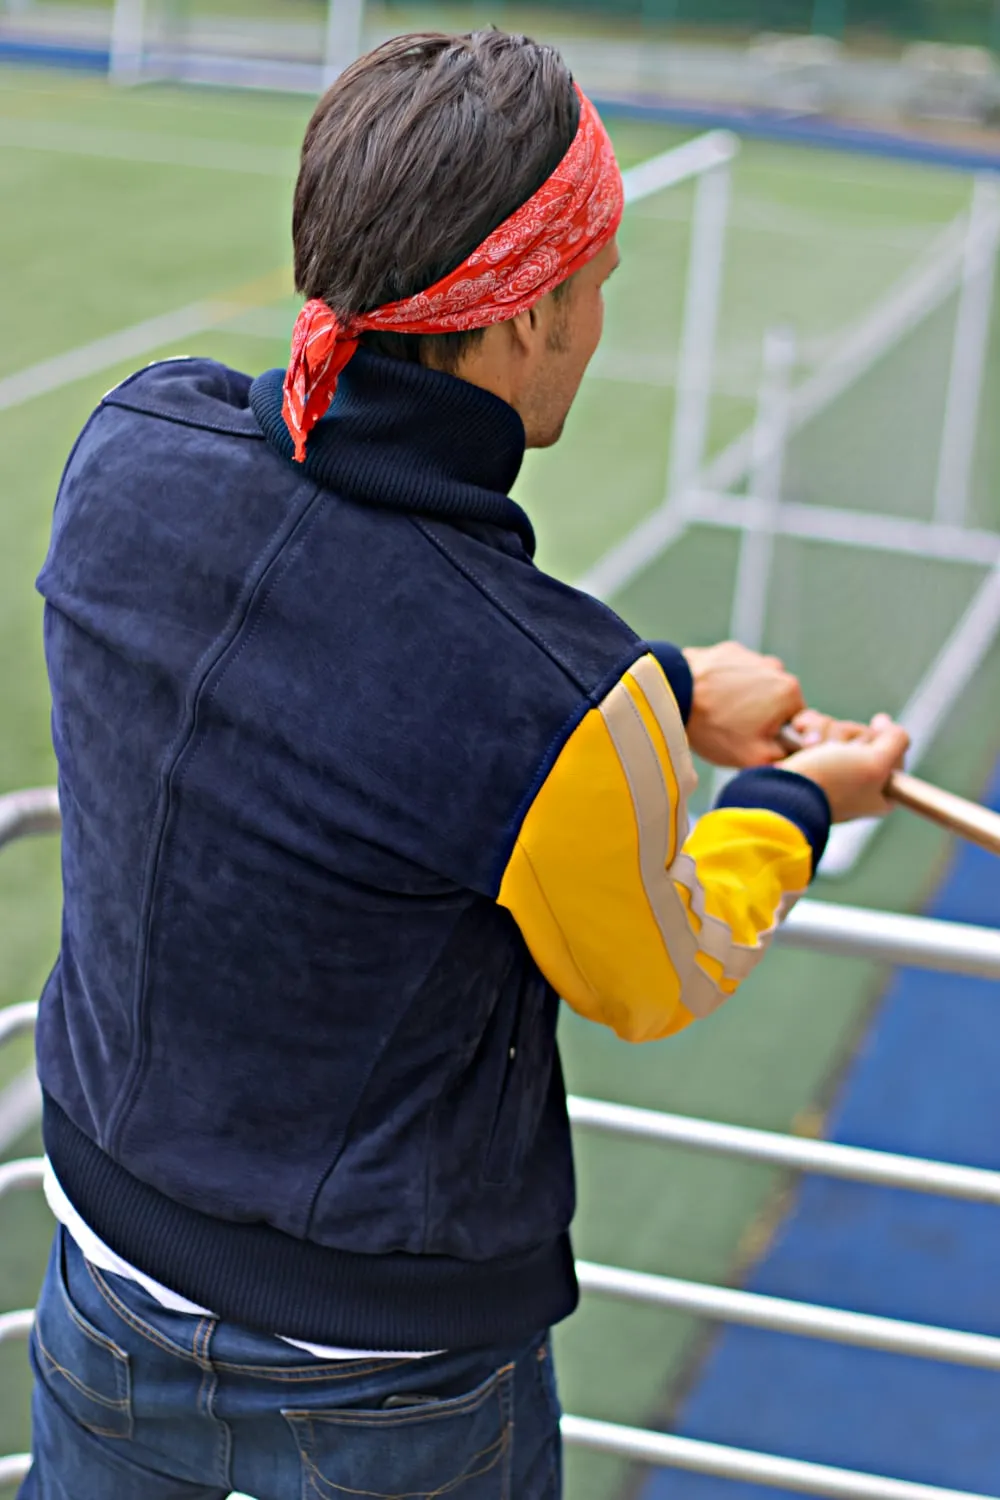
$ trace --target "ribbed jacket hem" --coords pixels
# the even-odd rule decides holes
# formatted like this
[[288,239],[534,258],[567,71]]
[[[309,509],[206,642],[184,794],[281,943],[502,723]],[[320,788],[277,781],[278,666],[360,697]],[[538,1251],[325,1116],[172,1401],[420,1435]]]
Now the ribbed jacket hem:
[[365,1255],[299,1240],[265,1224],[224,1221],[183,1206],[132,1176],[82,1133],[54,1101],[46,1095],[43,1121],[44,1145],[60,1183],[76,1210],[109,1248],[156,1281],[219,1316],[256,1330],[320,1344],[368,1349],[467,1349],[518,1341],[570,1315],[578,1302],[578,1291],[568,1234],[564,1234],[524,1253],[483,1262],[399,1253]]

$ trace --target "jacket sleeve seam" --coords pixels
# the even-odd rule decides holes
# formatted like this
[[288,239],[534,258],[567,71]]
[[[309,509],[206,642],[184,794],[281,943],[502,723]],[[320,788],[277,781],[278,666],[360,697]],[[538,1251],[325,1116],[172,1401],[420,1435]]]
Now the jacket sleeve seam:
[[[428,528],[420,518],[411,515],[410,519],[418,530],[487,601],[513,624],[554,663],[572,684],[591,702],[595,701],[593,694],[571,668],[557,649],[535,628],[500,598],[478,574],[454,554],[444,541]],[[646,643],[636,638],[634,643],[637,649],[629,659],[633,660],[646,649]]]
[[539,760],[534,774],[510,819],[501,832],[497,856],[491,880],[492,893],[497,894],[525,819],[559,753],[587,712],[601,701],[609,687],[619,680],[633,663],[648,652],[648,644],[636,636],[601,682],[589,689],[585,686],[552,646],[522,618],[499,598],[475,572],[454,555],[445,542],[419,518],[411,515],[409,519],[417,530],[490,605],[506,618],[552,662],[578,691],[581,696],[549,742]]

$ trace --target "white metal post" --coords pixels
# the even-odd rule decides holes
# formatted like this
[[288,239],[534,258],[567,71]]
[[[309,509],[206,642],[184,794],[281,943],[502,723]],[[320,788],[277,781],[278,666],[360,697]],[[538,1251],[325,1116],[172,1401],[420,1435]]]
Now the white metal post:
[[131,85],[139,82],[143,76],[144,56],[145,0],[115,0],[112,21],[109,55],[109,76],[112,82],[124,85]]
[[[790,385],[796,359],[796,344],[793,329],[779,327],[766,330],[763,343],[762,369],[755,422],[752,431],[747,497],[741,504],[741,536],[730,618],[730,637],[757,651],[763,646],[776,529],[790,419]],[[711,793],[713,804],[734,773],[718,766],[712,776]]]
[[328,6],[322,79],[323,90],[327,89],[347,66],[361,54],[362,46],[364,0],[329,0]]
[[934,516],[938,522],[961,525],[966,521],[975,455],[979,413],[989,342],[996,263],[1000,240],[1000,180],[993,174],[980,174],[975,180],[965,243],[961,284],[936,485]]
[[771,328],[764,335],[761,384],[753,433],[747,505],[752,511],[742,532],[730,624],[731,637],[758,651],[763,645],[774,548],[790,420],[791,384],[797,356],[795,333],[788,327]]
[[666,497],[671,506],[682,503],[685,495],[696,484],[704,462],[709,423],[712,373],[722,284],[732,172],[726,161],[705,172],[698,180],[695,195],[684,312],[675,393],[675,406]]

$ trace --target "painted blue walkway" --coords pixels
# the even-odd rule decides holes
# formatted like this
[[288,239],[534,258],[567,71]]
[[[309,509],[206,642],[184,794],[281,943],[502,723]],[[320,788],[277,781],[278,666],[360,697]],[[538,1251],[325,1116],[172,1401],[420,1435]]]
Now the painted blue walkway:
[[[748,1329],[725,1330],[681,1414],[677,1429],[685,1435],[903,1478],[1000,1495],[1000,1373],[963,1369]],[[1000,1336],[1000,1209],[808,1177],[766,1259],[748,1283],[751,1290]],[[1000,1169],[1000,983],[900,970],[895,976],[829,1123],[835,1141]],[[967,846],[958,855],[930,912],[944,918],[1000,927],[1000,862]],[[643,1488],[643,1500],[772,1500],[778,1491],[662,1470]],[[991,790],[991,806],[1000,807],[1000,774]]]

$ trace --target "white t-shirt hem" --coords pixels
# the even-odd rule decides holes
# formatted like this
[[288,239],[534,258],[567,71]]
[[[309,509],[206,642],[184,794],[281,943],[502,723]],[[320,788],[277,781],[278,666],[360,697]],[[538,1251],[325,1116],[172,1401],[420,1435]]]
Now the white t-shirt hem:
[[[108,1247],[86,1223],[67,1197],[50,1163],[46,1158],[44,1181],[45,1197],[54,1216],[69,1234],[87,1261],[99,1269],[137,1284],[165,1310],[198,1317],[212,1317],[216,1315],[163,1286],[124,1260]],[[342,1348],[311,1343],[274,1334],[281,1342],[295,1347],[322,1361],[421,1359],[444,1351],[377,1351]]]

